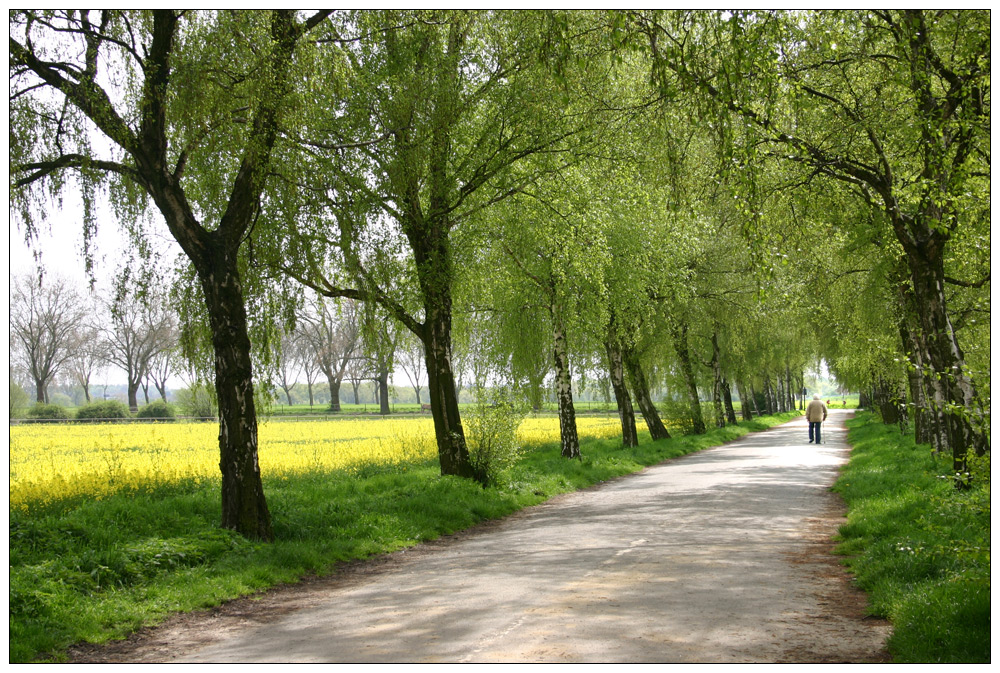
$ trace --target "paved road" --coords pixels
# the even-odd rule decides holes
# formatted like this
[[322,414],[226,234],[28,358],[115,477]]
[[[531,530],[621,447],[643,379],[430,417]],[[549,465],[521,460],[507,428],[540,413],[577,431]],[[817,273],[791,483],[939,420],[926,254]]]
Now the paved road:
[[380,570],[329,586],[295,606],[189,644],[175,662],[705,662],[878,661],[887,626],[861,617],[862,595],[848,586],[825,541],[840,522],[836,499],[828,490],[847,455],[843,422],[847,412],[834,412],[824,427],[826,445],[808,445],[804,419],[719,447],[678,459],[588,491],[563,496],[476,533],[401,555]]

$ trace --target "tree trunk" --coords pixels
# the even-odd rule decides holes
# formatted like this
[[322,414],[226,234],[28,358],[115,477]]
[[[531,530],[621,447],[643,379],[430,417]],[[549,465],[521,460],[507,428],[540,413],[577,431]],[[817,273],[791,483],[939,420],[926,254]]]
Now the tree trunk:
[[758,417],[762,415],[759,404],[757,399],[758,395],[752,383],[750,385],[750,399],[752,404],[754,408],[754,412]]
[[556,396],[558,405],[560,422],[561,456],[568,458],[580,458],[581,456],[573,402],[571,376],[570,375],[565,331],[561,317],[555,307],[550,307],[553,323],[554,347],[553,351],[554,357]]
[[727,379],[723,378],[722,383],[722,391],[726,414],[726,418],[728,423],[733,425],[737,424],[737,420],[733,405],[730,382]]
[[917,312],[932,374],[925,379],[942,401],[946,436],[951,452],[955,474],[963,475],[968,473],[966,454],[971,448],[981,454],[988,450],[988,438],[973,427],[971,419],[974,407],[975,389],[967,375],[963,352],[959,345],[947,312],[944,275],[944,237],[934,232],[931,226],[922,222],[913,222],[913,229],[927,230],[920,245],[904,245],[912,283],[915,305],[921,308]]
[[198,269],[207,306],[212,333],[220,424],[219,440],[222,481],[222,527],[235,530],[247,537],[270,541],[273,537],[270,516],[265,499],[258,460],[258,443],[250,342],[247,327],[247,319],[241,281],[237,268],[236,252],[219,249],[207,257],[211,267]]
[[741,403],[741,413],[743,420],[748,421],[753,420],[753,413],[751,409],[753,401],[748,395],[747,388],[742,381],[743,380],[737,379],[736,384],[738,393]]
[[713,402],[716,427],[725,427],[725,419],[722,398],[722,376],[718,343],[717,332],[713,331],[711,339],[712,349],[712,356],[710,361],[713,377]]
[[340,395],[341,381],[337,380],[334,376],[330,375],[328,378],[328,383],[330,394],[330,401],[329,410],[337,412],[341,411]]
[[380,407],[380,415],[389,415],[391,411],[389,400],[389,391],[388,380],[389,374],[388,370],[383,369],[378,372],[376,396]]
[[609,373],[617,404],[622,430],[623,448],[632,448],[638,446],[638,442],[634,411],[628,391],[625,384],[623,357],[620,346],[614,341],[614,337],[610,337],[604,342],[609,361]]
[[129,381],[127,387],[128,402],[130,410],[134,413],[138,410],[138,406],[137,397],[140,384],[136,382]]
[[688,390],[688,395],[690,402],[690,415],[694,434],[704,434],[706,430],[702,414],[699,394],[688,348],[687,335],[687,325],[679,325],[675,324],[672,329],[675,347],[680,363],[682,374]]
[[46,396],[46,387],[43,381],[36,379],[36,403],[45,403],[47,399]]
[[875,385],[875,403],[877,406],[884,425],[895,425],[900,422],[897,395],[894,386],[881,377],[879,377]]
[[770,415],[777,413],[776,399],[769,375],[765,375],[764,380],[764,389],[765,401],[767,412]]
[[785,411],[795,411],[794,387],[794,383],[791,378],[790,371],[786,368],[784,389],[785,395],[785,404],[784,402]]
[[450,291],[445,289],[436,296],[425,300],[425,313],[426,317],[424,345],[428,378],[428,395],[435,427],[439,458],[442,475],[454,475],[469,478],[476,477],[471,461],[460,416],[454,373],[452,368],[451,307]]
[[624,363],[627,370],[633,391],[648,429],[653,440],[668,439],[670,435],[659,416],[650,394],[647,381],[637,354],[633,348],[626,346],[623,350]]

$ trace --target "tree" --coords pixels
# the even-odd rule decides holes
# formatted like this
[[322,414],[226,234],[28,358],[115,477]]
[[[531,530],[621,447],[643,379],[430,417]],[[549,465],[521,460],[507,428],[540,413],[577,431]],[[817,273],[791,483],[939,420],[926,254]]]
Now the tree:
[[424,360],[422,344],[414,339],[404,337],[397,352],[396,361],[398,365],[403,371],[415,393],[416,404],[420,404],[421,378]]
[[306,333],[308,327],[299,323],[293,336],[294,344],[291,354],[306,379],[310,407],[314,407],[314,386],[319,368],[317,359]]
[[290,390],[296,383],[297,377],[301,370],[301,360],[296,353],[299,343],[288,333],[282,335],[281,344],[281,353],[276,364],[276,372],[277,384],[285,393],[288,406],[293,405],[290,395]]
[[[767,153],[802,169],[804,180],[826,180],[853,194],[869,207],[871,215],[863,224],[875,230],[884,224],[902,251],[922,338],[915,342],[932,373],[925,380],[941,403],[956,474],[966,474],[965,457],[968,449],[986,450],[988,439],[972,422],[977,397],[948,309],[946,265],[950,244],[965,228],[982,226],[974,199],[985,192],[989,174],[989,12],[980,11],[940,11],[931,20],[923,10],[859,11],[854,12],[675,14],[662,16],[638,15],[636,20],[647,36],[658,80],[665,91],[688,86],[713,102],[738,163],[749,168]],[[753,196],[752,174],[747,172],[746,194]]]
[[61,369],[71,361],[81,345],[80,338],[86,315],[81,300],[67,280],[57,277],[49,277],[39,271],[38,275],[25,275],[14,278],[12,286],[10,321],[12,342],[24,368],[34,383],[37,402],[48,402],[47,388]]
[[172,321],[166,328],[165,341],[167,346],[151,358],[147,372],[163,402],[167,402],[167,390],[166,383],[175,369],[179,354],[177,349],[178,343],[178,335],[176,323]]
[[137,394],[142,381],[146,378],[155,359],[171,350],[175,344],[175,318],[165,305],[163,298],[154,294],[141,298],[125,294],[127,290],[122,288],[115,299],[107,301],[103,307],[108,319],[99,329],[106,346],[105,353],[108,362],[118,367],[126,374],[128,402],[131,412],[138,410]]
[[[452,358],[453,295],[459,271],[456,259],[467,252],[456,248],[454,239],[473,216],[521,190],[541,173],[556,171],[573,157],[564,153],[572,143],[587,140],[594,125],[566,109],[564,83],[538,57],[546,54],[556,32],[548,17],[532,12],[372,12],[355,15],[338,37],[352,45],[345,56],[363,76],[343,97],[329,102],[327,116],[318,115],[302,133],[317,159],[308,189],[313,205],[290,215],[298,220],[324,221],[325,227],[300,228],[281,251],[279,264],[287,272],[327,296],[376,302],[423,342],[430,399],[442,473],[474,477],[460,417]],[[544,155],[547,160],[529,163],[526,158]]]
[[321,11],[300,22],[292,11],[257,12],[181,12],[166,9],[151,11],[15,11],[10,13],[11,129],[10,156],[14,206],[30,232],[35,195],[71,184],[62,176],[76,170],[84,197],[86,233],[96,226],[92,197],[97,180],[109,179],[120,219],[132,224],[147,199],[153,203],[194,269],[211,334],[220,417],[220,467],[222,474],[222,525],[252,537],[271,540],[272,529],[259,474],[251,350],[244,285],[245,242],[259,211],[282,115],[292,88],[295,52],[303,37],[330,13]]
[[332,304],[320,298],[314,305],[314,312],[304,314],[301,318],[303,324],[302,335],[308,342],[318,367],[327,378],[330,392],[330,411],[341,411],[340,390],[347,368],[356,351],[360,337],[356,304],[352,300],[346,299]]
[[101,339],[100,332],[93,325],[84,325],[81,329],[76,347],[67,364],[68,371],[83,390],[86,403],[91,403],[90,387],[92,378],[103,366],[107,360],[106,343]]

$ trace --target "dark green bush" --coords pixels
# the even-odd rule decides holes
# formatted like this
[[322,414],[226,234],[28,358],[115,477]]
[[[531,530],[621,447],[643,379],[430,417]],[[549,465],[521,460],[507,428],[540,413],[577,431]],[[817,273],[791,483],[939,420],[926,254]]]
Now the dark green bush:
[[129,408],[123,403],[115,400],[105,400],[107,401],[96,402],[80,407],[76,413],[77,420],[106,420],[125,419],[130,418]]
[[57,420],[68,419],[68,414],[65,408],[57,405],[51,404],[37,403],[29,409],[26,416],[31,419]]
[[137,418],[146,419],[173,420],[176,415],[173,407],[169,404],[162,400],[156,400],[144,406],[138,410],[135,416]]

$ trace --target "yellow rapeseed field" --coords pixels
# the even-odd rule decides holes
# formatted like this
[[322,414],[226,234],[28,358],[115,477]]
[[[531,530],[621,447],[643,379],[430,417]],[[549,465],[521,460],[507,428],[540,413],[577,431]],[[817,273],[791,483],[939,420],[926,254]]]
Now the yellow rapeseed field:
[[[157,424],[33,425],[10,427],[10,506],[25,509],[55,501],[83,496],[98,498],[122,490],[137,490],[188,480],[214,480],[219,478],[218,425],[211,423],[163,423]],[[356,470],[368,465],[390,465],[431,458],[437,454],[431,418],[407,418],[261,422],[259,429],[259,459],[264,477],[337,469]],[[528,445],[559,439],[558,419],[551,417],[526,419],[518,431],[522,443]],[[616,418],[580,418],[577,422],[581,436],[614,437],[621,430]]]

